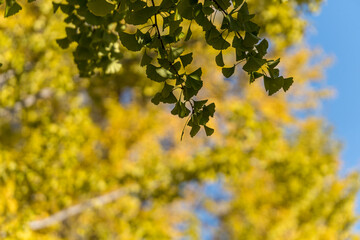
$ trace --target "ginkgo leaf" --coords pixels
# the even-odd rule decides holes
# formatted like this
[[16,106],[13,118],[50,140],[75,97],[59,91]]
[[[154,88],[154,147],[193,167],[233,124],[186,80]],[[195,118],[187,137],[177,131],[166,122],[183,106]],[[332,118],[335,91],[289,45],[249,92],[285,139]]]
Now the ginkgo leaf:
[[284,84],[284,79],[283,77],[271,78],[264,76],[264,85],[266,90],[268,91],[269,95],[272,95],[282,88]]
[[148,55],[145,51],[141,60],[140,66],[145,66],[149,64],[150,64],[150,63],[152,60],[153,59],[149,56]]
[[211,128],[206,126],[205,124],[204,127],[204,128],[207,136],[211,136],[214,132],[214,129]]
[[113,74],[119,72],[122,66],[122,64],[117,61],[114,61],[110,63],[107,67],[105,71],[106,74]]
[[200,126],[199,125],[195,125],[193,126],[192,127],[190,132],[190,136],[193,137],[199,132],[200,128]]
[[220,51],[220,53],[216,56],[215,60],[217,65],[221,67],[222,67],[226,64],[224,64],[222,51]]
[[243,67],[243,70],[247,72],[251,72],[259,70],[260,67],[264,64],[265,64],[265,60],[259,59],[254,57],[250,57],[247,62]]
[[99,16],[105,16],[115,9],[115,5],[105,0],[90,0],[87,4],[88,8],[94,15]]
[[181,47],[177,48],[175,47],[171,47],[170,49],[170,53],[169,60],[172,62],[176,60],[184,51],[184,48]]
[[292,77],[288,78],[286,78],[284,79],[283,90],[286,92],[290,87],[293,83],[294,82]]
[[16,0],[6,0],[6,5],[4,15],[4,17],[8,17],[13,15],[20,11],[22,8],[17,2]]
[[193,58],[193,56],[192,58],[193,53],[191,53],[184,55],[180,56],[180,59],[182,63],[183,67],[185,67],[192,62]]
[[265,39],[263,39],[257,46],[256,44],[256,48],[258,52],[261,56],[264,56],[267,52],[267,50],[269,46],[268,41]]
[[152,6],[150,7],[146,7],[132,12],[126,16],[126,19],[127,23],[137,25],[144,24],[154,15],[155,15],[158,10],[158,7]]
[[226,68],[222,68],[222,72],[225,77],[227,78],[231,77],[234,73],[235,69],[235,66],[231,66],[233,67]]
[[140,51],[142,47],[142,45],[138,43],[137,39],[136,38],[135,34],[131,34],[123,32],[119,32],[119,34],[120,40],[124,47],[125,47],[129,50],[134,51]]

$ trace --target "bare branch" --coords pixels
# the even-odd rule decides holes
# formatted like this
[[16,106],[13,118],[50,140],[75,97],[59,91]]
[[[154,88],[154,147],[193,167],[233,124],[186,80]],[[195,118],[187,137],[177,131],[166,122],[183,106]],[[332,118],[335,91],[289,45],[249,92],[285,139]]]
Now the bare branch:
[[98,206],[102,206],[106,204],[114,201],[127,194],[129,192],[122,189],[118,189],[109,193],[87,200],[86,202],[75,205],[60,211],[46,218],[29,222],[29,225],[32,230],[37,230],[42,229],[63,221],[72,216],[79,214],[88,209],[93,208]]

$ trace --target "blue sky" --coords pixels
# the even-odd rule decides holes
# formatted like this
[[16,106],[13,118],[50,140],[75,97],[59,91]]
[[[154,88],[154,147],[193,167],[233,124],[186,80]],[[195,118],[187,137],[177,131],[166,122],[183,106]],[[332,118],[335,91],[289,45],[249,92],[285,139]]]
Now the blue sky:
[[311,27],[307,34],[307,42],[312,47],[321,47],[327,55],[333,56],[335,61],[332,66],[325,71],[328,85],[336,89],[337,93],[334,98],[324,102],[322,110],[322,114],[334,127],[336,138],[340,140],[344,145],[342,153],[342,159],[344,163],[342,172],[348,172],[355,169],[360,169],[360,0],[329,0],[323,4],[320,14],[309,17]]

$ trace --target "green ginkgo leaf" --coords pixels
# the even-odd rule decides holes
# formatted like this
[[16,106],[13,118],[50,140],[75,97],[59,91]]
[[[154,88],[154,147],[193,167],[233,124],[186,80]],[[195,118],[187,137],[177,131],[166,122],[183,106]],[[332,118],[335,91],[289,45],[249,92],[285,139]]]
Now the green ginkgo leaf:
[[190,132],[190,136],[193,137],[199,132],[200,128],[200,126],[198,125],[194,125],[191,130]]
[[149,55],[147,55],[146,51],[145,51],[141,60],[141,61],[140,65],[143,66],[145,66],[151,63],[152,59]]
[[288,90],[293,83],[294,81],[293,82],[293,77],[288,77],[290,78],[286,78],[284,79],[283,90],[286,92]]
[[180,59],[182,63],[183,67],[185,67],[192,62],[193,58],[193,56],[192,58],[193,53],[190,53],[182,56],[180,56]]
[[103,0],[92,0],[87,3],[88,8],[94,15],[99,16],[105,16],[115,9],[115,5],[108,2],[109,1]]
[[211,136],[214,132],[214,129],[211,128],[206,126],[205,124],[204,127],[204,128],[207,136]]
[[223,68],[222,71],[222,72],[225,77],[228,78],[232,76],[235,70],[235,66],[232,67],[227,68]]
[[221,67],[222,67],[226,64],[224,64],[222,51],[220,51],[220,53],[216,56],[215,60],[217,65]]
[[4,17],[8,17],[13,15],[20,11],[23,8],[14,0],[6,0],[6,5],[5,10]]

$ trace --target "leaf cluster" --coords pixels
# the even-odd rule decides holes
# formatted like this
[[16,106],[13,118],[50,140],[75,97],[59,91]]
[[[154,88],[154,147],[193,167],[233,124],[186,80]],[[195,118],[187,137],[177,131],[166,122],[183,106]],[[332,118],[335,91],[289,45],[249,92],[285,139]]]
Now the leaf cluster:
[[[148,78],[163,85],[161,91],[155,94],[151,101],[156,105],[160,103],[173,104],[172,114],[183,118],[187,117],[186,125],[191,127],[190,135],[194,137],[202,126],[207,136],[211,135],[215,131],[206,125],[210,117],[214,117],[215,107],[214,103],[207,104],[207,99],[199,100],[197,96],[203,85],[202,72],[201,67],[192,72],[188,72],[188,66],[193,62],[193,53],[186,53],[185,44],[192,38],[191,24],[196,24],[202,28],[206,43],[215,49],[220,51],[215,60],[217,65],[221,67],[223,75],[228,78],[234,74],[237,65],[244,62],[242,69],[249,74],[250,83],[263,76],[266,91],[271,95],[281,89],[287,91],[293,82],[293,78],[284,78],[277,67],[279,60],[269,60],[265,58],[269,45],[266,39],[260,40],[259,35],[260,27],[252,20],[255,15],[249,13],[248,6],[244,0],[206,0],[202,2],[195,0],[164,0],[160,2],[137,0],[67,0],[60,3],[53,3],[54,12],[60,9],[67,16],[64,20],[68,25],[66,29],[66,37],[57,40],[58,45],[65,49],[72,43],[76,42],[76,48],[73,54],[81,77],[88,77],[94,75],[96,69],[103,69],[106,74],[112,74],[120,71],[122,55],[120,43],[125,48],[133,52],[143,51],[140,65],[146,68],[146,74]],[[225,67],[223,56],[223,50],[232,48],[236,57],[236,62]],[[6,9],[5,16],[11,16],[22,8],[13,0],[6,0]],[[222,20],[220,24],[214,18],[219,11],[222,15]]]

